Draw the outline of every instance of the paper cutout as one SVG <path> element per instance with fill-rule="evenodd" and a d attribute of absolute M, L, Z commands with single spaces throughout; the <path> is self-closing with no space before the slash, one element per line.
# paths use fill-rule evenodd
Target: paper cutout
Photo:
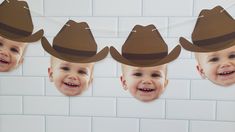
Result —
<path fill-rule="evenodd" d="M 228 48 L 234 45 L 235 45 L 235 20 L 229 15 L 227 11 L 220 6 L 216 6 L 216 7 L 210 10 L 202 10 L 199 15 L 199 17 L 197 20 L 194 30 L 192 34 L 192 39 L 193 43 L 189 42 L 189 41 L 182 37 L 180 39 L 180 43 L 184 49 L 195 52 L 209 52 L 221 50 Z"/>
<path fill-rule="evenodd" d="M 51 46 L 47 39 L 44 36 L 41 41 L 43 47 L 47 52 L 53 56 L 55 56 L 51 58 L 51 67 L 48 68 L 48 72 L 49 76 L 51 82 L 54 82 L 55 86 L 59 91 L 65 95 L 70 96 L 75 96 L 79 95 L 88 88 L 92 81 L 93 77 L 93 72 L 94 62 L 104 59 L 107 55 L 109 51 L 108 47 L 103 48 L 100 52 L 97 53 L 97 45 L 87 23 L 85 22 L 78 23 L 70 19 L 63 27 L 55 37 L 53 41 L 53 45 Z"/>
<path fill-rule="evenodd" d="M 111 45 L 110 52 L 111 54 L 114 59 L 121 63 L 128 65 L 140 67 L 147 67 L 161 65 L 169 62 L 174 60 L 179 56 L 181 49 L 180 45 L 177 45 L 168 55 L 168 48 L 166 44 L 162 38 L 160 34 L 154 25 L 149 25 L 147 26 L 135 25 L 131 33 L 129 35 L 126 41 L 122 47 L 122 54 L 121 54 L 112 46 Z"/>
<path fill-rule="evenodd" d="M 0 36 L 1 36 L 8 39 L 20 42 L 33 42 L 38 41 L 42 37 L 44 32 L 42 29 L 33 34 L 32 35 L 33 29 L 33 25 L 31 16 L 29 8 L 27 2 L 23 1 L 14 0 L 10 0 L 6 1 L 6 0 L 2 2 L 0 6 Z"/>
<path fill-rule="evenodd" d="M 168 83 L 167 75 L 167 66 L 163 65 L 170 62 L 176 59 L 179 55 L 181 51 L 181 46 L 177 45 L 168 55 L 168 47 L 164 41 L 160 34 L 154 25 L 150 25 L 146 26 L 136 25 L 133 29 L 125 42 L 122 47 L 122 55 L 113 47 L 110 48 L 110 52 L 113 58 L 122 64 L 122 74 L 120 78 L 122 85 L 124 89 L 129 91 L 132 96 L 141 101 L 145 102 L 149 102 L 159 98 L 164 91 Z"/>
<path fill-rule="evenodd" d="M 197 20 L 194 30 L 192 34 L 192 39 L 193 43 L 189 42 L 186 38 L 181 37 L 179 41 L 183 48 L 190 51 L 195 52 L 195 56 L 198 63 L 197 65 L 197 69 L 202 78 L 206 79 L 206 78 L 215 84 L 222 86 L 230 86 L 235 84 L 235 58 L 234 60 L 235 52 L 235 21 L 227 11 L 220 6 L 216 6 L 216 7 L 210 10 L 205 10 L 205 9 L 201 11 Z"/>
<path fill-rule="evenodd" d="M 44 36 L 41 41 L 43 48 L 50 54 L 56 57 L 69 62 L 81 63 L 85 63 L 94 62 L 104 59 L 107 55 L 109 51 L 109 49 L 107 46 L 97 53 L 97 45 L 91 32 L 87 23 L 83 22 L 81 23 L 76 23 L 75 21 L 69 20 L 63 27 L 56 36 L 53 41 L 53 46 L 51 46 L 47 39 Z"/>

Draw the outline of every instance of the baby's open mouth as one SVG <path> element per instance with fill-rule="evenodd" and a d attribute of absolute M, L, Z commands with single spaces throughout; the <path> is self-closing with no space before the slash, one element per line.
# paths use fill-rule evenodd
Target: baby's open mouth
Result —
<path fill-rule="evenodd" d="M 64 82 L 65 85 L 71 88 L 78 88 L 80 85 L 74 83 L 68 82 Z"/>
<path fill-rule="evenodd" d="M 2 58 L 0 58 L 0 63 L 3 64 L 9 64 L 9 62 Z"/>
<path fill-rule="evenodd" d="M 157 89 L 149 88 L 136 88 L 139 90 L 143 92 L 147 92 L 146 93 L 155 91 Z"/>
<path fill-rule="evenodd" d="M 218 74 L 218 75 L 223 76 L 231 75 L 231 74 L 235 73 L 235 71 L 227 71 L 219 73 Z"/>

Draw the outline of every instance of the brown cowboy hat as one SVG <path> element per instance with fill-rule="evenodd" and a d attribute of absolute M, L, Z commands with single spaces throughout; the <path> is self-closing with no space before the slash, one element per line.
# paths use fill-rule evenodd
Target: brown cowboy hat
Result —
<path fill-rule="evenodd" d="M 75 22 L 76 21 L 69 20 L 63 27 L 56 36 L 53 41 L 53 46 L 51 46 L 47 39 L 44 36 L 41 40 L 42 45 L 43 47 L 47 52 L 55 57 L 59 58 L 66 61 L 77 63 L 88 63 L 98 61 L 105 58 L 109 52 L 109 48 L 107 47 L 103 48 L 98 54 L 97 51 L 97 45 L 91 32 L 87 23 L 83 22 L 79 23 Z"/>
<path fill-rule="evenodd" d="M 154 25 L 150 25 L 146 26 L 136 25 L 133 29 L 129 36 L 122 47 L 122 54 L 121 54 L 113 47 L 110 48 L 110 52 L 112 57 L 119 62 L 128 65 L 140 67 L 146 67 L 155 66 L 167 63 L 175 59 L 179 56 L 181 49 L 180 45 L 177 45 L 168 55 L 168 48 L 166 44 L 158 31 Z"/>
<path fill-rule="evenodd" d="M 179 39 L 180 43 L 184 49 L 195 52 L 211 52 L 225 49 L 235 45 L 235 20 L 229 15 L 227 11 L 220 6 L 216 6 L 216 7 L 210 10 L 202 10 L 200 13 L 195 26 L 194 30 L 192 34 L 192 39 L 193 43 L 189 42 L 189 41 L 182 37 Z"/>
<path fill-rule="evenodd" d="M 23 1 L 13 0 L 6 0 L 2 2 L 0 6 L 0 36 L 14 41 L 23 42 L 34 42 L 42 38 L 43 34 L 44 33 L 42 29 L 37 32 L 33 34 L 32 35 L 33 29 L 33 27 L 31 15 L 29 9 L 27 2 Z"/>

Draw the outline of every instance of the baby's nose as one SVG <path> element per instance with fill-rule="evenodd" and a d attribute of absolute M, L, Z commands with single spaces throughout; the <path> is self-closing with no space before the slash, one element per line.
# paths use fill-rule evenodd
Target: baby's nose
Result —
<path fill-rule="evenodd" d="M 222 68 L 230 67 L 231 66 L 231 62 L 229 61 L 224 61 L 221 65 Z"/>
<path fill-rule="evenodd" d="M 150 78 L 144 78 L 142 81 L 143 84 L 151 84 L 152 82 Z"/>
<path fill-rule="evenodd" d="M 71 74 L 67 77 L 72 80 L 77 80 L 77 76 L 73 74 Z"/>

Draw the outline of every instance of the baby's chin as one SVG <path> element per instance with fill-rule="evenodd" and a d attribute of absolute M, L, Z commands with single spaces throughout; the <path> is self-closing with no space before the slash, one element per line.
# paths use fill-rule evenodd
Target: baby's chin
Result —
<path fill-rule="evenodd" d="M 63 85 L 56 87 L 60 92 L 66 96 L 77 96 L 82 94 L 85 88 L 81 86 L 75 88 L 71 88 L 67 86 Z"/>
<path fill-rule="evenodd" d="M 150 102 L 155 100 L 159 98 L 158 96 L 136 96 L 134 97 L 140 101 L 145 102 Z"/>
<path fill-rule="evenodd" d="M 212 82 L 214 84 L 219 86 L 228 87 L 233 85 L 234 83 L 235 85 L 235 79 L 223 80 L 218 80 L 220 79 L 215 80 L 214 78 L 214 80 L 209 78 L 207 79 Z"/>
<path fill-rule="evenodd" d="M 15 67 L 11 66 L 5 66 L 1 67 L 0 65 L 0 72 L 9 72 L 15 69 Z"/>
<path fill-rule="evenodd" d="M 220 81 L 221 82 L 213 82 L 213 83 L 218 85 L 221 86 L 225 87 L 229 87 L 235 84 L 235 81 L 233 80 L 229 81 L 225 82 L 227 81 L 224 82 Z"/>

